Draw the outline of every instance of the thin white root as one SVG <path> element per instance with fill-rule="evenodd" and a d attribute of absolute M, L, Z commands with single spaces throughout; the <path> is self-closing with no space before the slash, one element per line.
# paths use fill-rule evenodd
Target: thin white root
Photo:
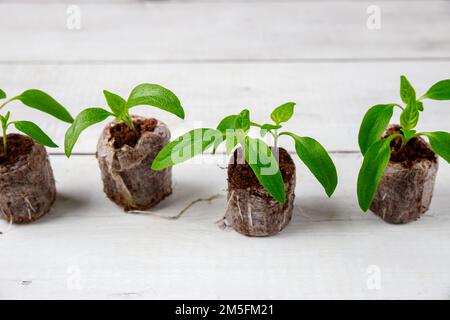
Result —
<path fill-rule="evenodd" d="M 225 230 L 228 226 L 229 228 L 229 226 L 226 221 L 225 216 L 223 217 L 215 222 L 215 224 L 220 228 L 218 229 Z"/>
<path fill-rule="evenodd" d="M 311 217 L 305 213 L 305 212 L 300 206 L 296 205 L 295 204 L 294 209 L 296 209 L 300 215 L 306 218 L 310 219 Z"/>
<path fill-rule="evenodd" d="M 24 197 L 24 198 L 28 205 L 34 213 L 35 212 L 36 212 L 35 208 L 33 207 L 31 203 L 27 197 Z"/>
<path fill-rule="evenodd" d="M 242 221 L 244 221 L 241 209 L 239 203 L 239 196 L 236 196 L 237 200 L 236 202 L 238 209 L 241 220 Z"/>
<path fill-rule="evenodd" d="M 248 216 L 251 227 L 253 227 L 252 211 L 251 206 L 249 201 L 248 204 Z"/>
<path fill-rule="evenodd" d="M 194 200 L 190 203 L 176 215 L 174 216 L 167 216 L 161 215 L 155 212 L 137 210 L 129 211 L 129 213 L 138 213 L 143 214 L 141 213 L 147 214 L 164 219 L 171 220 L 176 220 L 178 219 L 196 203 L 205 201 L 209 202 L 220 197 L 220 194 L 216 194 L 207 198 L 199 198 Z"/>
<path fill-rule="evenodd" d="M 232 190 L 229 198 L 227 202 L 227 207 L 226 205 L 225 213 L 222 218 L 219 219 L 214 223 L 217 224 L 219 228 L 223 230 L 230 226 L 226 223 L 226 212 L 228 211 L 230 204 L 231 201 L 234 195 L 235 190 Z"/>
<path fill-rule="evenodd" d="M 230 205 L 230 203 L 234 195 L 234 192 L 236 191 L 232 190 L 229 198 L 227 202 L 227 206 L 225 211 L 226 213 Z M 225 215 L 224 216 L 225 218 Z"/>
<path fill-rule="evenodd" d="M 13 218 L 11 214 L 9 217 L 9 222 L 8 226 L 6 230 L 2 232 L 3 231 L 0 231 L 0 235 L 8 233 L 12 228 Z M 5 217 L 8 217 L 4 212 L 2 209 L 1 212 Z"/>

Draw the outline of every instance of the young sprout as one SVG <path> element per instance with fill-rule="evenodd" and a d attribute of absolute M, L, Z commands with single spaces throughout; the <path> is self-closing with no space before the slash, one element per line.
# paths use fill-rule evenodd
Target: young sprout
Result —
<path fill-rule="evenodd" d="M 363 211 L 367 211 L 371 204 L 377 190 L 385 169 L 390 160 L 391 154 L 390 145 L 393 140 L 398 138 L 402 139 L 402 148 L 414 137 L 424 136 L 428 138 L 432 150 L 448 162 L 450 162 L 450 133 L 441 131 L 433 132 L 418 132 L 414 129 L 418 124 L 420 113 L 424 111 L 424 106 L 422 101 L 426 99 L 437 100 L 450 100 L 450 79 L 440 81 L 435 84 L 423 95 L 417 99 L 415 90 L 405 76 L 401 76 L 400 89 L 400 96 L 406 108 L 396 103 L 376 105 L 370 108 L 365 115 L 363 119 L 360 127 L 358 140 L 361 153 L 365 156 L 359 173 L 357 185 L 357 190 L 359 205 Z M 383 139 L 381 137 L 390 122 L 395 107 L 401 109 L 400 121 L 401 129 L 401 133 L 393 134 Z"/>
<path fill-rule="evenodd" d="M 25 91 L 19 95 L 6 100 L 0 103 L 0 111 L 6 106 L 12 102 L 18 100 L 22 102 L 25 105 L 49 114 L 67 123 L 72 123 L 73 119 L 69 112 L 59 103 L 49 95 L 41 90 L 31 89 Z M 58 147 L 42 129 L 31 121 L 10 121 L 10 110 L 4 116 L 0 114 L 0 120 L 2 128 L 3 144 L 3 152 L 0 156 L 2 158 L 8 158 L 7 130 L 12 124 L 18 130 L 25 134 L 40 144 L 54 148 Z M 6 93 L 0 89 L 0 100 L 6 99 L 7 97 Z"/>
<path fill-rule="evenodd" d="M 271 114 L 272 123 L 259 124 L 250 120 L 249 110 L 245 109 L 238 114 L 225 117 L 219 124 L 216 129 L 206 128 L 194 129 L 168 144 L 161 150 L 153 162 L 152 169 L 161 170 L 187 160 L 213 146 L 213 153 L 221 143 L 225 142 L 227 155 L 231 153 L 238 145 L 242 147 L 245 160 L 249 165 L 260 183 L 279 203 L 285 203 L 285 186 L 279 168 L 278 162 L 274 155 L 278 153 L 278 137 L 285 135 L 294 139 L 296 151 L 299 157 L 323 186 L 328 196 L 332 196 L 337 184 L 337 175 L 335 166 L 323 146 L 315 140 L 309 137 L 302 137 L 287 131 L 280 132 L 283 123 L 288 121 L 293 115 L 295 103 L 290 102 L 277 107 Z M 271 134 L 274 140 L 273 151 L 263 140 L 248 136 L 249 130 L 251 126 L 260 128 L 260 134 L 263 138 L 267 133 Z"/>
<path fill-rule="evenodd" d="M 88 108 L 80 112 L 68 130 L 65 137 L 65 152 L 67 157 L 70 157 L 74 146 L 82 131 L 95 124 L 103 121 L 109 117 L 114 117 L 116 121 L 122 121 L 131 128 L 135 129 L 129 113 L 130 108 L 140 105 L 146 105 L 156 107 L 174 114 L 184 120 L 184 111 L 178 98 L 169 90 L 157 84 L 140 84 L 133 89 L 127 100 L 114 93 L 104 90 L 103 92 L 110 110 L 106 110 L 102 108 Z"/>

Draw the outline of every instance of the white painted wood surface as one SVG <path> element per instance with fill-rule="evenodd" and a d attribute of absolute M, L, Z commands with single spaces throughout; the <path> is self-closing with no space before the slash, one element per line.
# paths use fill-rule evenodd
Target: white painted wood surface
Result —
<path fill-rule="evenodd" d="M 205 158 L 206 165 L 184 164 L 174 169 L 175 193 L 153 210 L 157 213 L 168 216 L 176 214 L 195 198 L 221 194 L 220 198 L 209 203 L 197 203 L 177 221 L 166 220 L 146 215 L 125 214 L 105 197 L 101 189 L 100 173 L 94 156 L 75 156 L 70 161 L 61 156 L 52 156 L 51 161 L 55 171 L 59 196 L 52 212 L 34 224 L 23 226 L 14 226 L 0 237 L 0 298 L 118 298 L 122 299 L 147 298 L 227 298 L 231 299 L 258 298 L 369 298 L 450 298 L 450 232 L 450 218 L 448 210 L 450 167 L 441 163 L 431 210 L 420 220 L 407 225 L 397 226 L 387 224 L 371 213 L 363 214 L 357 206 L 355 196 L 356 169 L 360 163 L 360 156 L 352 154 L 333 155 L 340 175 L 340 184 L 333 199 L 328 199 L 317 182 L 297 160 L 298 184 L 296 191 L 296 211 L 290 225 L 279 235 L 269 238 L 247 238 L 231 230 L 221 230 L 214 223 L 225 212 L 226 171 L 217 166 L 224 158 Z M 379 272 L 380 287 L 366 284 Z M 8 230 L 8 223 L 0 222 L 0 231 Z"/>
<path fill-rule="evenodd" d="M 124 4 L 80 4 L 81 14 L 81 30 L 67 30 L 67 4 L 0 4 L 0 39 L 9 39 L 2 48 L 2 61 L 77 61 L 81 60 L 96 61 L 174 61 L 274 60 L 287 59 L 359 59 L 382 58 L 388 59 L 409 58 L 448 58 L 450 54 L 450 21 L 448 17 L 450 6 L 449 1 L 427 1 L 413 2 L 407 1 L 383 2 L 380 6 L 382 10 L 382 26 L 380 30 L 368 30 L 366 8 L 374 2 L 274 2 L 257 3 L 229 2 L 148 2 Z"/>
<path fill-rule="evenodd" d="M 436 81 L 449 77 L 450 60 L 439 62 L 375 62 L 353 63 L 253 63 L 139 64 L 87 65 L 0 65 L 0 82 L 5 90 L 12 95 L 17 94 L 24 88 L 36 87 L 45 89 L 57 98 L 75 114 L 87 107 L 96 106 L 107 107 L 101 90 L 107 89 L 127 97 L 133 86 L 138 83 L 151 81 L 165 85 L 177 94 L 186 110 L 185 122 L 155 108 L 139 107 L 132 111 L 142 115 L 154 116 L 166 122 L 170 127 L 175 138 L 194 127 L 215 127 L 222 118 L 231 113 L 237 113 L 245 107 L 249 107 L 256 122 L 267 122 L 273 108 L 287 101 L 294 101 L 298 103 L 293 119 L 285 127 L 301 135 L 309 135 L 321 141 L 330 151 L 356 151 L 359 126 L 363 115 L 370 106 L 381 103 L 399 102 L 399 79 L 401 74 L 406 74 L 414 84 L 421 95 Z M 32 116 L 57 143 L 62 146 L 67 126 L 51 117 L 23 106 L 19 102 L 12 107 L 14 120 Z M 419 128 L 428 131 L 448 129 L 448 122 L 450 118 L 450 102 L 425 101 L 426 111 L 422 113 Z M 82 134 L 74 152 L 94 153 L 99 133 L 105 123 L 91 127 Z M 397 112 L 392 121 L 399 121 Z M 63 152 L 61 148 L 51 152 Z M 12 74 L 15 81 L 9 81 Z M 293 151 L 293 146 L 288 143 L 289 148 Z"/>
<path fill-rule="evenodd" d="M 0 5 L 0 87 L 12 95 L 31 87 L 44 89 L 70 108 L 74 115 L 85 107 L 105 105 L 101 90 L 108 89 L 126 96 L 132 87 L 141 82 L 161 83 L 176 92 L 188 112 L 185 122 L 153 109 L 142 107 L 135 109 L 138 114 L 155 116 L 169 123 L 174 137 L 195 126 L 214 126 L 225 114 L 249 107 L 258 121 L 264 121 L 273 107 L 287 100 L 298 101 L 297 113 L 287 128 L 304 135 L 316 137 L 331 151 L 340 175 L 340 183 L 334 197 L 329 199 L 303 165 L 297 162 L 299 175 L 294 219 L 285 231 L 275 237 L 260 239 L 245 238 L 231 230 L 220 230 L 214 223 L 225 211 L 226 171 L 216 166 L 223 158 L 206 156 L 207 165 L 185 164 L 174 169 L 175 193 L 153 210 L 158 214 L 175 215 L 192 200 L 217 194 L 223 195 L 210 203 L 197 203 L 180 220 L 172 221 L 146 215 L 127 215 L 104 197 L 94 151 L 101 124 L 84 133 L 74 151 L 88 154 L 66 159 L 58 148 L 51 157 L 59 193 L 58 199 L 51 213 L 32 225 L 9 227 L 5 221 L 0 224 L 0 298 L 109 298 L 113 299 L 170 298 L 336 298 L 374 299 L 383 298 L 450 298 L 450 241 L 449 190 L 450 166 L 441 161 L 432 208 L 421 220 L 404 226 L 389 226 L 371 213 L 363 214 L 359 209 L 356 198 L 356 178 L 361 159 L 357 153 L 357 131 L 362 116 L 368 107 L 378 103 L 398 101 L 399 75 L 406 74 L 421 93 L 437 80 L 450 77 L 450 1 L 275 1 L 229 1 L 197 0 L 156 2 L 124 0 L 105 1 L 3 0 Z M 431 102 L 421 116 L 420 130 L 448 130 L 449 104 Z M 61 146 L 66 126 L 18 104 L 12 106 L 14 119 L 34 118 Z M 66 26 L 68 4 L 79 4 L 81 9 L 81 30 L 69 31 Z M 367 6 L 380 5 L 382 22 L 380 31 L 366 28 Z M 293 146 L 282 142 L 291 151 Z"/>

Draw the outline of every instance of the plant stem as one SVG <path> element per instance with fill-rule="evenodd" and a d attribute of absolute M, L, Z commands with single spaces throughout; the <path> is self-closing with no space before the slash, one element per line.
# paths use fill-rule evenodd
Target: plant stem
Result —
<path fill-rule="evenodd" d="M 9 103 L 16 99 L 16 97 L 12 97 L 14 98 L 11 98 L 7 100 L 1 104 L 0 105 L 0 110 L 4 107 Z"/>
<path fill-rule="evenodd" d="M 8 154 L 7 145 L 7 136 L 6 132 L 7 126 L 4 125 L 4 123 L 2 123 L 3 139 L 3 152 L 2 157 L 7 158 Z"/>
<path fill-rule="evenodd" d="M 278 140 L 279 134 L 278 136 L 278 131 L 279 130 L 275 129 L 273 134 L 274 140 L 274 149 L 275 157 L 277 161 L 278 163 L 279 161 L 279 157 L 278 144 Z"/>
<path fill-rule="evenodd" d="M 276 128 L 274 131 L 273 137 L 274 135 L 274 147 L 276 151 L 278 148 L 278 140 L 279 134 L 278 136 L 278 131 Z"/>
<path fill-rule="evenodd" d="M 394 104 L 394 106 L 400 108 L 403 112 L 404 110 L 404 109 L 401 105 L 397 104 Z"/>
<path fill-rule="evenodd" d="M 124 119 L 124 121 L 136 134 L 138 133 L 134 125 L 133 121 L 129 115 L 130 114 L 127 114 Z"/>

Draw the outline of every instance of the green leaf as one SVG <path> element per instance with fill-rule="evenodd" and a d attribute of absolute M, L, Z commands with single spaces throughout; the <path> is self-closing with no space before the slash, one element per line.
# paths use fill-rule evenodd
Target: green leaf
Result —
<path fill-rule="evenodd" d="M 62 105 L 49 95 L 42 91 L 34 89 L 30 89 L 25 91 L 20 95 L 14 98 L 14 100 L 20 100 L 24 104 L 30 107 L 41 111 L 50 114 L 58 119 L 71 124 L 74 120 L 68 111 Z"/>
<path fill-rule="evenodd" d="M 4 117 L 5 122 L 6 124 L 9 120 L 10 116 L 10 111 L 8 111 Z"/>
<path fill-rule="evenodd" d="M 333 194 L 337 186 L 338 180 L 336 168 L 331 158 L 324 147 L 314 139 L 309 137 L 301 137 L 289 132 L 284 134 L 290 135 L 295 141 L 295 147 L 297 154 L 324 188 L 326 193 L 329 197 Z"/>
<path fill-rule="evenodd" d="M 226 135 L 231 133 L 229 132 L 233 131 L 234 133 L 234 126 L 237 115 L 231 115 L 226 117 L 221 120 L 217 127 L 217 130 L 221 132 L 224 139 L 225 137 L 226 139 Z M 216 140 L 213 147 L 212 153 L 215 154 L 218 147 L 223 141 Z"/>
<path fill-rule="evenodd" d="M 153 161 L 151 169 L 156 170 L 161 170 L 179 163 L 186 161 L 203 152 L 213 145 L 217 139 L 222 140 L 222 135 L 220 131 L 208 128 L 200 128 L 192 130 L 166 145 L 158 154 Z"/>
<path fill-rule="evenodd" d="M 404 142 L 405 144 L 412 138 L 416 135 L 416 130 L 406 130 L 402 128 L 401 129 L 401 130 L 404 136 Z"/>
<path fill-rule="evenodd" d="M 261 124 L 261 129 L 270 130 L 274 130 L 282 128 L 282 126 L 280 125 L 267 124 L 263 124 L 262 126 Z"/>
<path fill-rule="evenodd" d="M 243 109 L 237 116 L 235 122 L 235 128 L 237 129 L 241 129 L 245 132 L 247 132 L 250 128 L 250 113 L 248 109 Z"/>
<path fill-rule="evenodd" d="M 80 135 L 82 131 L 91 126 L 104 120 L 108 117 L 113 115 L 113 114 L 101 108 L 89 108 L 80 112 L 66 133 L 65 138 L 65 153 L 67 157 L 70 157 L 74 146 Z"/>
<path fill-rule="evenodd" d="M 421 101 L 417 101 L 416 103 L 418 111 L 419 110 L 420 111 L 424 111 L 424 107 L 422 102 Z"/>
<path fill-rule="evenodd" d="M 401 114 L 400 119 L 400 123 L 403 129 L 408 130 L 414 129 L 417 124 L 419 119 L 419 111 L 417 107 L 415 97 L 411 97 L 409 102 L 407 106 L 403 111 Z"/>
<path fill-rule="evenodd" d="M 118 95 L 113 93 L 106 90 L 103 91 L 103 92 L 108 105 L 111 109 L 114 115 L 116 116 L 117 120 L 123 120 L 123 117 L 126 113 L 126 102 L 123 98 Z"/>
<path fill-rule="evenodd" d="M 285 187 L 278 163 L 272 153 L 271 149 L 262 140 L 245 137 L 245 159 L 250 166 L 256 177 L 260 183 L 276 200 L 282 204 L 285 202 Z"/>
<path fill-rule="evenodd" d="M 232 133 L 230 133 L 226 135 L 226 141 L 225 139 L 226 145 L 226 154 L 229 155 L 231 154 L 234 149 L 237 145 L 239 141 L 238 142 L 238 137 L 236 134 L 236 132 Z"/>
<path fill-rule="evenodd" d="M 274 110 L 271 114 L 271 119 L 277 124 L 284 122 L 286 122 L 292 117 L 294 110 L 295 103 L 293 102 L 288 102 L 274 109 Z"/>
<path fill-rule="evenodd" d="M 393 139 L 400 135 L 392 135 L 387 138 L 376 142 L 368 149 L 364 157 L 363 163 L 359 172 L 357 184 L 357 189 L 358 201 L 361 209 L 366 212 L 370 206 L 377 190 L 385 169 L 390 159 L 390 144 Z"/>
<path fill-rule="evenodd" d="M 264 137 L 268 132 L 272 130 L 276 130 L 282 128 L 282 126 L 280 125 L 266 124 L 264 124 L 260 126 L 260 133 L 261 137 Z"/>
<path fill-rule="evenodd" d="M 408 80 L 403 74 L 401 77 L 400 91 L 400 95 L 402 100 L 406 105 L 410 101 L 411 97 L 414 97 L 414 101 L 416 98 L 416 93 L 414 89 Z"/>
<path fill-rule="evenodd" d="M 217 130 L 218 130 L 224 134 L 225 134 L 227 130 L 231 129 L 235 129 L 235 126 L 236 118 L 239 116 L 235 115 L 231 115 L 222 119 L 218 126 L 217 125 Z"/>
<path fill-rule="evenodd" d="M 380 140 L 382 135 L 386 129 L 392 117 L 393 113 L 394 104 L 388 104 L 384 105 L 377 105 L 370 108 L 365 115 L 362 122 L 359 130 L 358 141 L 361 153 L 364 155 L 372 144 Z"/>
<path fill-rule="evenodd" d="M 40 144 L 43 145 L 54 148 L 58 147 L 45 132 L 32 122 L 28 121 L 15 121 L 13 123 L 18 130 L 24 133 Z"/>
<path fill-rule="evenodd" d="M 0 115 L 0 120 L 2 124 L 2 128 L 4 128 L 6 130 L 10 116 L 10 111 L 8 111 L 5 116 Z"/>
<path fill-rule="evenodd" d="M 240 116 L 236 115 L 231 115 L 222 119 L 217 128 L 222 134 L 225 139 L 226 145 L 226 153 L 229 155 L 238 143 L 237 135 L 235 129 L 236 119 Z M 222 141 L 217 140 L 215 144 L 214 149 L 214 151 L 217 147 Z"/>
<path fill-rule="evenodd" d="M 5 92 L 1 89 L 0 90 L 0 99 L 3 99 L 7 97 Z"/>
<path fill-rule="evenodd" d="M 445 159 L 449 164 L 450 162 L 450 133 L 441 131 L 436 131 L 438 132 L 430 132 L 420 133 L 427 136 L 429 140 L 432 150 L 441 157 Z"/>
<path fill-rule="evenodd" d="M 128 99 L 127 104 L 128 109 L 135 106 L 140 105 L 147 105 L 156 107 L 169 112 L 183 119 L 184 119 L 185 115 L 184 111 L 179 100 L 175 94 L 169 90 L 159 85 L 155 84 L 140 84 L 133 89 Z"/>
<path fill-rule="evenodd" d="M 431 87 L 421 98 L 422 99 L 426 98 L 434 100 L 450 100 L 450 79 L 446 79 L 438 82 Z"/>

